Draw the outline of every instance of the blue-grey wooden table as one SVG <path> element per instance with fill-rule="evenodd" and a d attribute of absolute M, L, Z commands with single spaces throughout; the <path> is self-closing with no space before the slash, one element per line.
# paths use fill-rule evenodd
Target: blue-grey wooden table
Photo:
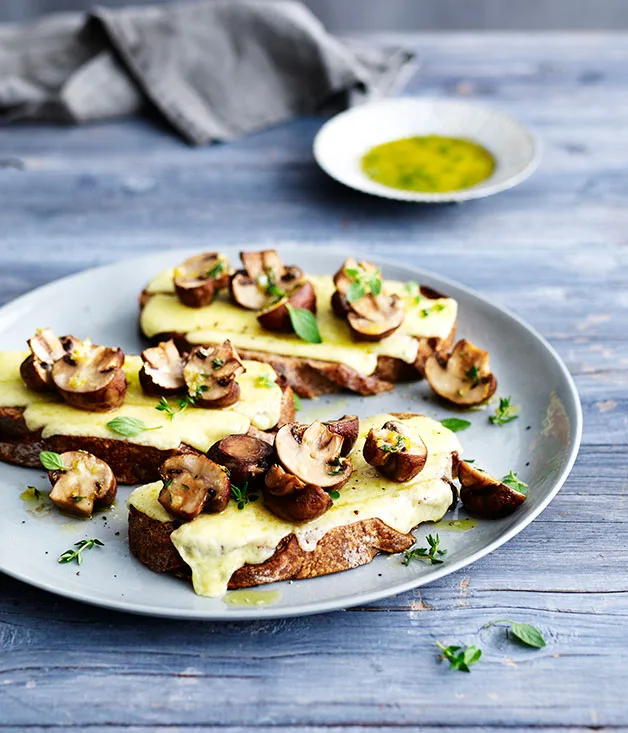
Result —
<path fill-rule="evenodd" d="M 514 310 L 552 341 L 576 379 L 585 412 L 584 443 L 572 476 L 549 508 L 517 538 L 473 566 L 429 586 L 371 606 L 309 618 L 224 624 L 155 620 L 101 610 L 52 596 L 5 577 L 0 577 L 0 729 L 65 727 L 86 730 L 219 728 L 230 731 L 247 727 L 325 730 L 347 725 L 356 730 L 399 727 L 594 729 L 628 727 L 628 110 L 628 35 L 428 35 L 400 38 L 419 49 L 424 66 L 407 91 L 417 95 L 458 96 L 495 104 L 537 130 L 546 147 L 543 166 L 526 184 L 496 197 L 458 206 L 416 206 L 368 198 L 331 182 L 312 162 L 311 142 L 323 119 L 302 119 L 228 145 L 193 150 L 148 120 L 129 120 L 77 128 L 33 126 L 0 130 L 0 299 L 3 303 L 41 284 L 100 263 L 167 248 L 301 241 L 324 247 L 349 245 L 448 274 Z M 545 650 L 533 651 L 506 642 L 503 630 L 480 630 L 484 623 L 505 616 L 539 625 L 549 642 Z M 437 638 L 480 644 L 485 654 L 470 674 L 451 672 L 437 660 Z"/>

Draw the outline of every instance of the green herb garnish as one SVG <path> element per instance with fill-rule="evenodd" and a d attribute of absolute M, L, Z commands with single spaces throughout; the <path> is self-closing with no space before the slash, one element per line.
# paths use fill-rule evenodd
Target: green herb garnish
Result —
<path fill-rule="evenodd" d="M 107 423 L 106 427 L 112 431 L 126 437 L 133 437 L 145 431 L 150 431 L 160 429 L 162 426 L 149 427 L 141 420 L 135 417 L 121 416 L 122 417 L 117 417 Z"/>
<path fill-rule="evenodd" d="M 345 468 L 345 460 L 342 458 L 337 456 L 329 461 L 329 466 L 328 475 L 335 476 L 341 474 Z"/>
<path fill-rule="evenodd" d="M 302 402 L 300 396 L 294 392 L 293 393 L 293 402 L 296 413 L 302 409 Z"/>
<path fill-rule="evenodd" d="M 159 401 L 158 405 L 154 408 L 158 411 L 164 412 L 168 417 L 171 421 L 173 419 L 175 414 L 173 408 L 169 404 L 167 399 L 163 395 Z"/>
<path fill-rule="evenodd" d="M 546 642 L 539 629 L 531 625 L 504 619 L 498 619 L 482 627 L 487 628 L 497 624 L 509 624 L 509 633 L 524 644 L 534 648 L 542 648 L 546 646 Z"/>
<path fill-rule="evenodd" d="M 214 279 L 221 275 L 224 272 L 225 266 L 223 262 L 219 260 L 206 274 L 206 278 Z"/>
<path fill-rule="evenodd" d="M 273 387 L 276 383 L 268 374 L 262 374 L 257 377 L 256 382 L 257 386 L 268 388 Z"/>
<path fill-rule="evenodd" d="M 408 566 L 413 559 L 422 559 L 429 560 L 432 565 L 437 564 L 441 564 L 444 562 L 436 556 L 444 556 L 448 551 L 439 549 L 440 539 L 437 533 L 434 537 L 430 534 L 426 538 L 430 548 L 414 548 L 405 552 L 404 555 L 404 564 Z"/>
<path fill-rule="evenodd" d="M 413 281 L 408 281 L 404 286 L 404 290 L 406 294 L 410 297 L 414 299 L 415 305 L 419 303 L 421 299 L 420 287 L 419 284 Z"/>
<path fill-rule="evenodd" d="M 288 303 L 286 305 L 294 331 L 298 337 L 307 342 L 312 343 L 322 343 L 322 338 L 319 331 L 316 318 L 312 312 L 306 309 L 295 308 Z"/>
<path fill-rule="evenodd" d="M 453 432 L 458 432 L 463 431 L 469 428 L 472 423 L 468 420 L 457 418 L 451 417 L 453 418 L 446 418 L 440 421 L 442 425 Z"/>
<path fill-rule="evenodd" d="M 482 655 L 482 651 L 474 645 L 468 646 L 463 650 L 461 646 L 450 646 L 446 647 L 438 641 L 436 644 L 442 652 L 440 658 L 449 661 L 451 670 L 457 670 L 465 672 L 470 672 L 470 666 L 478 662 Z"/>
<path fill-rule="evenodd" d="M 511 488 L 523 494 L 526 494 L 528 486 L 526 482 L 520 481 L 517 474 L 511 470 L 507 475 L 502 478 L 502 482 Z"/>
<path fill-rule="evenodd" d="M 231 487 L 231 496 L 237 503 L 237 509 L 242 510 L 248 503 L 256 501 L 259 498 L 257 494 L 249 493 L 248 481 L 244 483 L 242 489 L 232 484 Z"/>
<path fill-rule="evenodd" d="M 477 387 L 480 383 L 479 370 L 477 366 L 473 366 L 465 372 L 465 377 L 472 382 L 472 387 Z"/>
<path fill-rule="evenodd" d="M 339 499 L 340 497 L 340 492 L 336 490 L 331 490 L 333 491 L 328 492 L 329 497 L 334 501 Z"/>
<path fill-rule="evenodd" d="M 492 424 L 501 426 L 518 418 L 518 407 L 511 404 L 511 396 L 499 398 L 499 405 L 496 409 L 494 415 L 489 416 L 489 420 Z"/>
<path fill-rule="evenodd" d="M 385 452 L 401 452 L 408 447 L 408 439 L 405 435 L 397 434 L 394 439 L 394 443 L 385 442 L 381 444 L 381 449 Z"/>
<path fill-rule="evenodd" d="M 379 295 L 382 288 L 381 272 L 378 268 L 374 273 L 368 273 L 359 265 L 354 268 L 345 268 L 344 272 L 351 281 L 347 294 L 347 301 L 351 303 L 364 297 L 368 294 Z"/>
<path fill-rule="evenodd" d="M 173 478 L 169 478 L 169 479 L 163 481 L 163 488 L 165 489 L 169 489 L 169 488 L 172 484 L 174 480 Z"/>
<path fill-rule="evenodd" d="M 212 366 L 213 370 L 216 370 L 220 368 L 225 364 L 224 360 L 217 357 L 212 358 Z"/>
<path fill-rule="evenodd" d="M 68 470 L 64 463 L 62 456 L 56 452 L 48 451 L 41 451 L 39 457 L 41 463 L 45 469 L 53 471 L 57 470 L 62 471 Z"/>
<path fill-rule="evenodd" d="M 91 549 L 96 546 L 104 547 L 104 543 L 97 539 L 91 538 L 92 539 L 82 540 L 74 544 L 76 545 L 73 546 L 79 548 L 76 550 L 68 549 L 58 558 L 58 562 L 63 564 L 71 562 L 75 560 L 80 565 L 83 559 L 81 554 L 84 550 Z"/>

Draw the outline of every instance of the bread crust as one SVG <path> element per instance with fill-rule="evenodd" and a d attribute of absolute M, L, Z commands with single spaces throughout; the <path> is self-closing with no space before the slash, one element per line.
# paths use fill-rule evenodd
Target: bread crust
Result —
<path fill-rule="evenodd" d="M 416 361 L 411 364 L 393 357 L 379 355 L 375 372 L 370 375 L 364 375 L 341 363 L 279 355 L 261 351 L 237 348 L 241 358 L 263 362 L 273 367 L 287 382 L 300 397 L 310 398 L 339 391 L 345 389 L 367 396 L 392 390 L 397 382 L 421 380 L 424 374 L 424 366 L 427 358 L 435 354 L 442 355 L 449 353 L 454 343 L 456 328 L 456 322 L 446 338 L 418 338 L 419 346 Z M 181 351 L 190 350 L 195 344 L 188 342 L 184 333 L 163 332 L 150 339 L 153 343 L 173 339 Z M 153 296 L 145 290 L 139 298 L 140 312 Z"/>
<path fill-rule="evenodd" d="M 312 578 L 351 569 L 371 562 L 379 552 L 396 553 L 409 549 L 416 539 L 410 534 L 403 534 L 393 529 L 379 519 L 368 519 L 332 529 L 321 538 L 313 551 L 304 551 L 293 533 L 280 541 L 273 555 L 263 563 L 244 566 L 234 572 L 229 581 L 228 588 L 232 590 L 280 581 Z M 129 546 L 133 555 L 150 569 L 156 572 L 167 572 L 186 579 L 191 577 L 190 568 L 182 559 L 170 539 L 171 533 L 182 524 L 176 521 L 162 522 L 152 518 L 130 506 L 128 528 Z"/>
<path fill-rule="evenodd" d="M 89 436 L 76 436 L 56 435 L 46 438 L 42 438 L 42 431 L 29 431 L 25 421 L 23 407 L 0 407 L 0 461 L 26 467 L 41 468 L 39 454 L 43 451 L 62 453 L 67 451 L 86 450 L 109 464 L 119 483 L 128 484 L 148 483 L 160 479 L 159 467 L 170 456 L 200 452 L 189 445 L 181 444 L 176 449 L 164 450 L 127 441 Z M 294 421 L 295 411 L 292 389 L 282 381 L 282 398 L 280 416 L 277 429 L 286 423 Z M 258 437 L 261 431 L 251 427 L 252 432 Z M 263 434 L 272 439 L 272 432 Z"/>

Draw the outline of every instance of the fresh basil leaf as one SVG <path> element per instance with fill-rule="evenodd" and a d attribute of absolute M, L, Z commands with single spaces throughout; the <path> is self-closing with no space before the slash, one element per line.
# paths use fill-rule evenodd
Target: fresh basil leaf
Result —
<path fill-rule="evenodd" d="M 513 636 L 528 646 L 535 648 L 542 648 L 546 646 L 545 640 L 540 631 L 535 627 L 528 624 L 516 622 L 511 622 L 510 629 Z"/>
<path fill-rule="evenodd" d="M 318 327 L 316 318 L 312 312 L 306 309 L 295 308 L 288 303 L 287 306 L 292 326 L 297 336 L 303 340 L 310 343 L 322 343 L 322 339 Z"/>
<path fill-rule="evenodd" d="M 379 295 L 381 291 L 382 287 L 382 281 L 377 275 L 369 280 L 369 287 L 373 295 Z"/>
<path fill-rule="evenodd" d="M 125 437 L 133 437 L 145 431 L 160 429 L 162 426 L 149 427 L 140 419 L 132 417 L 123 416 L 121 417 L 117 417 L 107 423 L 106 425 L 110 430 L 119 434 Z"/>
<path fill-rule="evenodd" d="M 453 432 L 458 432 L 463 431 L 469 428 L 472 423 L 468 420 L 457 418 L 451 417 L 453 418 L 446 418 L 440 421 L 442 425 Z"/>
<path fill-rule="evenodd" d="M 45 469 L 53 471 L 58 470 L 63 471 L 67 470 L 61 455 L 55 452 L 49 451 L 44 451 L 39 453 L 39 458 L 41 463 Z"/>

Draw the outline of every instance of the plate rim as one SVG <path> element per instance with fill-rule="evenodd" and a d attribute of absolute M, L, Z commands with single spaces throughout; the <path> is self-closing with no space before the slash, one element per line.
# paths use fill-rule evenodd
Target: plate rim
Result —
<path fill-rule="evenodd" d="M 539 136 L 531 129 L 506 112 L 488 105 L 449 98 L 409 96 L 401 96 L 377 100 L 347 109 L 333 116 L 322 125 L 315 136 L 312 147 L 313 157 L 320 168 L 333 179 L 350 189 L 372 196 L 409 203 L 453 203 L 481 199 L 508 190 L 518 185 L 531 176 L 540 165 L 543 155 L 543 147 Z M 408 106 L 428 104 L 435 105 L 444 103 L 460 105 L 483 111 L 518 128 L 531 144 L 532 150 L 532 157 L 519 171 L 500 183 L 473 187 L 456 191 L 437 193 L 404 191 L 372 182 L 379 186 L 378 190 L 373 190 L 350 183 L 343 177 L 338 175 L 335 170 L 325 163 L 321 155 L 322 139 L 329 131 L 330 127 L 339 119 L 363 114 L 367 108 L 393 106 L 401 103 Z"/>
<path fill-rule="evenodd" d="M 296 609 L 267 606 L 249 608 L 232 606 L 222 611 L 206 611 L 160 608 L 114 599 L 107 601 L 91 598 L 83 593 L 69 589 L 59 589 L 52 584 L 26 574 L 12 571 L 5 563 L 0 563 L 0 572 L 24 583 L 59 596 L 100 608 L 155 618 L 226 622 L 289 618 L 332 612 L 370 603 L 412 590 L 454 573 L 476 562 L 505 544 L 531 524 L 548 506 L 565 483 L 577 458 L 581 444 L 583 429 L 583 415 L 581 401 L 573 378 L 557 351 L 537 330 L 508 308 L 494 303 L 473 289 L 453 279 L 428 270 L 363 252 L 378 264 L 405 268 L 414 274 L 457 289 L 506 315 L 537 340 L 550 356 L 563 377 L 574 413 L 574 424 L 570 436 L 569 454 L 563 468 L 547 495 L 531 513 L 484 547 L 457 561 L 445 564 L 430 572 L 389 588 L 370 591 L 328 601 L 306 603 Z M 204 251 L 197 248 L 158 249 L 160 250 L 128 259 L 118 260 L 70 274 L 47 283 L 19 296 L 0 307 L 0 330 L 6 317 L 19 310 L 30 298 L 45 296 L 49 290 L 81 278 L 125 266 L 136 266 L 148 264 L 151 258 L 167 254 L 173 257 L 188 256 Z M 336 247 L 325 247 L 325 255 L 337 255 L 344 259 L 348 253 L 361 257 L 360 249 L 348 243 L 342 250 Z M 292 250 L 303 252 L 304 248 L 314 247 L 315 242 L 277 242 L 274 246 L 281 251 Z M 225 246 L 224 250 L 233 251 L 248 246 L 244 243 Z"/>

